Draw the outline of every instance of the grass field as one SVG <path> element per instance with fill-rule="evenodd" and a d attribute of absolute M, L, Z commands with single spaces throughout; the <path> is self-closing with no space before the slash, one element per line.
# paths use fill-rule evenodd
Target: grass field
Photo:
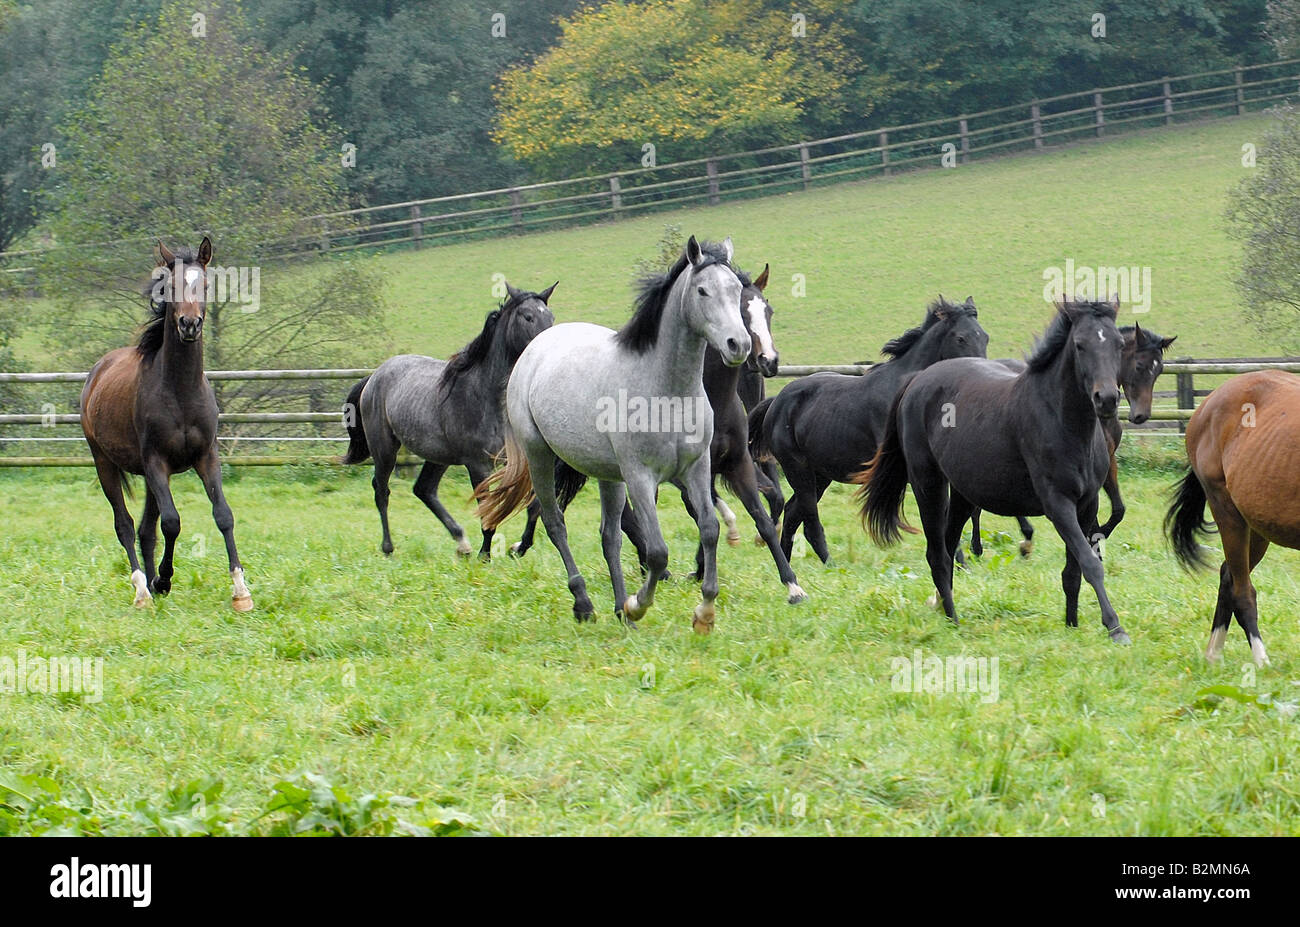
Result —
<path fill-rule="evenodd" d="M 1108 589 L 1134 646 L 1111 646 L 1086 588 L 1077 631 L 1062 625 L 1061 544 L 1042 520 L 1033 557 L 1018 559 L 1010 521 L 986 517 L 987 556 L 957 580 L 960 629 L 924 604 L 931 590 L 919 539 L 881 552 L 860 531 L 846 487 L 833 487 L 821 509 L 837 566 L 827 570 L 798 546 L 794 565 L 811 601 L 790 608 L 766 551 L 749 544 L 720 550 L 719 627 L 708 639 L 689 631 L 697 591 L 683 579 L 669 582 L 636 632 L 614 624 L 592 490 L 571 509 L 570 536 L 602 619 L 577 627 L 559 559 L 544 537 L 525 561 L 461 562 L 443 530 L 409 491 L 409 476 L 394 481 L 394 557 L 382 557 L 367 468 L 234 469 L 226 484 L 257 609 L 233 613 L 223 550 L 197 479 L 174 481 L 183 524 L 173 595 L 135 611 L 110 513 L 90 470 L 0 472 L 1 660 L 27 656 L 103 658 L 103 695 L 0 694 L 0 832 L 265 832 L 297 828 L 386 833 L 394 811 L 436 829 L 495 833 L 1300 834 L 1300 730 L 1291 708 L 1300 698 L 1300 593 L 1293 552 L 1273 550 L 1256 574 L 1270 666 L 1256 671 L 1235 625 L 1221 667 L 1203 662 L 1217 578 L 1180 572 L 1159 531 L 1181 448 L 1129 440 L 1121 454 L 1129 515 L 1108 546 Z M 1242 318 L 1231 283 L 1237 256 L 1221 224 L 1225 193 L 1241 174 L 1241 144 L 1260 139 L 1266 117 L 1248 117 L 739 204 L 510 239 L 372 257 L 389 275 L 390 339 L 358 346 L 357 365 L 408 350 L 447 355 L 480 328 L 494 272 L 535 290 L 558 278 L 556 317 L 617 324 L 628 315 L 630 271 L 670 222 L 709 238 L 734 234 L 742 267 L 772 262 L 776 337 L 786 363 L 855 362 L 916 321 L 933 295 L 975 296 L 996 357 L 1020 352 L 1046 322 L 1042 270 L 1065 262 L 1151 266 L 1154 308 L 1141 324 L 1179 337 L 1178 355 L 1225 356 L 1275 352 Z M 996 659 L 997 687 L 984 693 L 899 691 L 896 660 Z M 677 572 L 689 566 L 695 529 L 667 495 L 661 509 Z M 462 523 L 471 524 L 468 483 L 458 471 L 442 495 Z M 31 336 L 20 347 L 33 368 L 47 369 Z M 807 297 L 789 294 L 794 273 L 806 275 Z M 382 809 L 374 793 L 417 801 Z"/>
<path fill-rule="evenodd" d="M 558 557 L 544 540 L 525 561 L 458 562 L 450 539 L 399 480 L 394 495 L 395 556 L 381 556 L 366 470 L 241 473 L 227 485 L 257 609 L 246 616 L 230 611 L 222 548 L 196 479 L 176 480 L 184 525 L 175 590 L 147 612 L 134 610 L 107 506 L 87 470 L 31 475 L 0 472 L 3 511 L 0 653 L 104 657 L 103 701 L 39 694 L 1 696 L 0 761 L 5 775 L 38 773 L 69 789 L 88 786 L 99 809 L 167 806 L 167 789 L 210 776 L 223 781 L 231 828 L 257 830 L 273 784 L 307 770 L 352 793 L 390 792 L 460 809 L 492 833 L 1285 834 L 1300 832 L 1300 726 L 1282 711 L 1227 699 L 1212 708 L 1197 691 L 1215 684 L 1295 702 L 1300 600 L 1292 552 L 1274 551 L 1256 574 L 1271 665 L 1255 674 L 1235 626 L 1222 667 L 1207 667 L 1202 656 L 1216 586 L 1212 575 L 1186 576 L 1175 567 L 1158 529 L 1172 456 L 1134 451 L 1122 475 L 1131 510 L 1108 550 L 1108 587 L 1134 646 L 1110 645 L 1085 587 L 1079 630 L 1064 628 L 1059 581 L 1062 546 L 1045 525 L 1031 559 L 1017 558 L 1009 520 L 985 518 L 991 549 L 958 583 L 959 630 L 923 604 L 930 590 L 919 540 L 880 552 L 859 531 L 843 486 L 830 492 L 823 509 L 837 568 L 825 569 L 811 556 L 794 560 L 811 602 L 788 607 L 767 553 L 749 543 L 721 550 L 718 631 L 701 639 L 688 626 L 697 593 L 685 580 L 668 582 L 637 632 L 615 625 L 596 527 L 595 492 L 584 493 L 570 515 L 571 537 L 602 617 L 595 625 L 576 626 Z M 999 661 L 996 695 L 894 691 L 893 659 L 965 656 Z M 673 504 L 663 506 L 674 568 L 686 565 L 693 549 L 692 526 Z M 463 476 L 444 495 L 469 516 Z"/>

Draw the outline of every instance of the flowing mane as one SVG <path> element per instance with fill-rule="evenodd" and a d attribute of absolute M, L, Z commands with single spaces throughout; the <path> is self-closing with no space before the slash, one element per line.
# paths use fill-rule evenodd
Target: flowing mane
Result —
<path fill-rule="evenodd" d="M 1098 318 L 1108 318 L 1114 322 L 1117 315 L 1115 306 L 1107 302 L 1071 301 L 1058 303 L 1056 307 L 1056 314 L 1044 332 L 1036 341 L 1031 351 L 1026 357 L 1026 364 L 1030 371 L 1039 372 L 1050 366 L 1066 343 L 1073 324 L 1071 318 L 1070 312 L 1085 313 Z"/>
<path fill-rule="evenodd" d="M 149 310 L 149 317 L 140 329 L 137 341 L 137 350 L 146 361 L 151 360 L 163 346 L 168 302 L 155 302 L 152 297 L 159 278 L 151 275 L 149 280 L 142 288 L 141 292 L 146 298 Z M 173 251 L 175 260 L 185 264 L 198 262 L 197 252 L 189 246 L 178 246 Z"/>
<path fill-rule="evenodd" d="M 633 315 L 615 335 L 617 343 L 635 353 L 642 354 L 650 350 L 657 342 L 661 319 L 668 295 L 675 281 L 688 265 L 687 254 L 683 252 L 668 271 L 662 274 L 645 276 L 638 281 L 638 294 Z M 699 242 L 702 260 L 696 269 L 703 269 L 714 264 L 729 265 L 727 256 L 721 245 L 710 242 Z"/>
<path fill-rule="evenodd" d="M 901 357 L 921 339 L 929 329 L 945 318 L 960 315 L 977 317 L 977 312 L 974 306 L 950 303 L 941 296 L 928 306 L 926 316 L 921 325 L 917 326 L 885 344 L 881 350 L 881 354 L 895 360 Z"/>
<path fill-rule="evenodd" d="M 525 299 L 536 294 L 522 293 L 517 297 L 507 297 L 498 307 L 487 314 L 483 327 L 479 334 L 464 347 L 449 358 L 439 383 L 439 388 L 442 393 L 450 392 L 460 376 L 487 360 L 493 338 L 504 313 L 514 308 Z"/>

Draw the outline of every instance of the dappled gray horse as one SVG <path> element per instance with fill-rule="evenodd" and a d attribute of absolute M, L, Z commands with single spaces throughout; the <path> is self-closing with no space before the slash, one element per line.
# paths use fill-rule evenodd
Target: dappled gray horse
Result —
<path fill-rule="evenodd" d="M 460 555 L 467 556 L 473 551 L 462 529 L 438 498 L 438 485 L 449 466 L 464 465 L 474 486 L 486 479 L 505 439 L 501 395 L 516 360 L 537 334 L 553 326 L 553 315 L 547 304 L 556 284 L 539 293 L 519 291 L 507 283 L 507 299 L 487 316 L 482 330 L 465 348 L 446 361 L 420 355 L 399 355 L 386 361 L 351 389 L 343 411 L 351 442 L 342 462 L 353 465 L 374 456 L 374 496 L 382 524 L 382 551 L 388 555 L 394 550 L 388 523 L 389 480 L 401 446 L 426 461 L 412 489 L 451 533 Z M 480 558 L 489 560 L 494 530 L 484 527 Z"/>
<path fill-rule="evenodd" d="M 565 481 L 567 472 L 597 478 L 600 487 L 602 548 L 610 571 L 617 614 L 631 625 L 652 606 L 655 588 L 666 567 L 668 552 L 657 518 L 654 499 L 658 485 L 669 481 L 684 491 L 694 512 L 704 553 L 700 604 L 693 613 L 693 628 L 704 634 L 713 629 L 717 591 L 716 551 L 719 529 L 711 501 L 709 451 L 714 419 L 701 379 L 706 346 L 713 346 L 728 365 L 741 365 L 750 352 L 750 338 L 740 313 L 741 283 L 729 264 L 733 253 L 730 238 L 719 245 L 699 244 L 693 236 L 668 273 L 643 280 L 634 315 L 619 332 L 587 323 L 565 323 L 539 335 L 522 354 L 509 380 L 506 399 L 505 465 L 477 490 L 484 528 L 494 528 L 535 493 L 545 528 L 564 561 L 577 620 L 590 620 L 595 612 L 569 548 L 565 520 L 556 496 L 557 480 Z M 626 500 L 630 501 L 646 543 L 647 575 L 638 592 L 627 598 L 622 571 L 620 517 Z"/>

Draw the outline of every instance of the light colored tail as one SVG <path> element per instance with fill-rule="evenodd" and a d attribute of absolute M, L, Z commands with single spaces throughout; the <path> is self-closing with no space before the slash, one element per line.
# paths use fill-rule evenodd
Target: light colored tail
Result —
<path fill-rule="evenodd" d="M 525 453 L 515 438 L 508 423 L 505 428 L 504 463 L 475 488 L 474 497 L 478 502 L 477 513 L 484 530 L 494 530 L 512 514 L 529 503 L 533 497 L 532 480 Z"/>

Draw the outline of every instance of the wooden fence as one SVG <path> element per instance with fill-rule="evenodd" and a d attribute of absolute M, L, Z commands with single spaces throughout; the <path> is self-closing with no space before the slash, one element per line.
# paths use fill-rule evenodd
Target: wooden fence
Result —
<path fill-rule="evenodd" d="M 1124 423 L 1127 433 L 1142 435 L 1177 434 L 1196 407 L 1196 401 L 1212 390 L 1196 387 L 1196 377 L 1219 379 L 1223 376 L 1268 369 L 1300 373 L 1300 358 L 1241 358 L 1205 361 L 1186 358 L 1166 363 L 1165 372 L 1175 377 L 1176 389 L 1157 392 L 1152 421 L 1140 427 Z M 341 412 L 294 411 L 222 413 L 221 423 L 260 424 L 303 423 L 317 425 L 333 423 L 341 426 L 336 436 L 278 437 L 221 436 L 222 440 L 245 442 L 270 441 L 280 443 L 301 441 L 319 445 L 345 441 Z M 0 467 L 93 466 L 91 457 L 70 455 L 22 456 L 4 454 L 5 445 L 29 442 L 53 442 L 66 447 L 85 447 L 80 435 L 32 438 L 0 435 Z M 371 373 L 369 368 L 208 371 L 211 380 L 356 380 Z M 336 456 L 324 454 L 283 454 L 224 456 L 223 462 L 234 466 L 271 466 L 301 464 L 337 464 Z M 0 426 L 39 426 L 43 429 L 80 424 L 76 413 L 6 413 L 0 414 Z M 51 373 L 0 373 L 0 384 L 28 384 L 77 383 L 85 380 L 85 372 L 55 372 Z M 783 365 L 776 376 L 784 378 L 800 377 L 819 372 L 862 374 L 871 368 L 871 364 L 847 364 L 839 365 Z M 399 463 L 417 463 L 416 458 L 403 458 Z"/>
<path fill-rule="evenodd" d="M 1294 96 L 1300 87 L 1300 58 L 1100 88 L 967 114 L 760 149 L 549 182 L 367 207 L 308 217 L 299 236 L 267 246 L 271 255 L 283 257 L 387 246 L 419 247 L 451 240 L 632 216 L 656 209 L 798 190 L 925 166 L 960 165 L 974 158 L 1018 149 L 1038 150 L 1056 142 L 1108 137 L 1127 129 L 1169 125 L 1182 120 L 1246 114 Z M 39 250 L 0 252 L 0 268 L 19 273 Z"/>

